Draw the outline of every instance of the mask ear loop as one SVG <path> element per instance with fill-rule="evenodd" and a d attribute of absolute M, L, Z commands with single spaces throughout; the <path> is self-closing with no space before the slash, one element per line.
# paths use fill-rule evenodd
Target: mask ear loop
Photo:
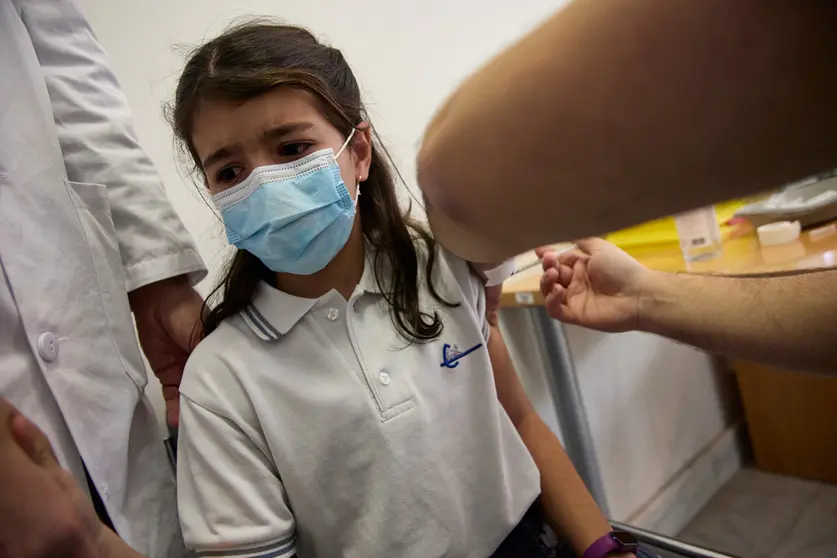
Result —
<path fill-rule="evenodd" d="M 350 133 L 347 138 L 338 151 L 334 156 L 334 158 L 336 161 L 349 144 L 355 134 L 356 128 L 353 127 Z"/>
<path fill-rule="evenodd" d="M 356 131 L 356 127 L 352 127 L 351 131 L 347 138 L 338 151 L 334 156 L 335 162 L 344 151 L 349 144 L 353 137 Z M 359 187 L 360 185 L 360 176 L 356 177 L 358 181 L 356 185 L 356 195 L 354 201 L 354 209 L 356 212 L 360 191 Z"/>
<path fill-rule="evenodd" d="M 361 194 L 360 189 L 360 177 L 358 177 L 357 180 L 356 191 L 356 195 L 354 201 L 354 210 L 357 211 L 357 209 L 359 198 Z"/>

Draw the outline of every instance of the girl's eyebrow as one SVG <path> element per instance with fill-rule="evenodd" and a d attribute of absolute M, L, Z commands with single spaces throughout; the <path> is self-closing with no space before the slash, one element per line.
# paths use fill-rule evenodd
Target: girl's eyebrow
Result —
<path fill-rule="evenodd" d="M 240 150 L 240 144 L 234 144 L 222 147 L 216 150 L 205 159 L 202 162 L 203 169 L 207 169 L 221 160 L 230 157 L 235 151 Z"/>
<path fill-rule="evenodd" d="M 280 138 L 294 132 L 305 131 L 314 128 L 314 124 L 309 122 L 293 122 L 266 129 L 263 134 L 265 138 Z"/>
<path fill-rule="evenodd" d="M 306 131 L 315 128 L 315 124 L 308 122 L 293 122 L 266 129 L 263 133 L 263 137 L 273 139 L 279 138 L 295 132 Z M 223 159 L 230 157 L 236 152 L 241 151 L 241 145 L 237 143 L 224 146 L 212 152 L 202 163 L 203 168 L 206 169 Z"/>

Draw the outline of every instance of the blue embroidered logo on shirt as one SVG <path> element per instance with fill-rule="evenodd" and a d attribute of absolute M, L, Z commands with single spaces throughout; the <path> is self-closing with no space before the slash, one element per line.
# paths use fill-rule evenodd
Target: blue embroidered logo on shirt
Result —
<path fill-rule="evenodd" d="M 464 351 L 460 351 L 457 345 L 444 344 L 442 354 L 443 359 L 440 365 L 441 367 L 454 368 L 458 366 L 461 359 L 477 350 L 484 345 L 480 343 Z"/>

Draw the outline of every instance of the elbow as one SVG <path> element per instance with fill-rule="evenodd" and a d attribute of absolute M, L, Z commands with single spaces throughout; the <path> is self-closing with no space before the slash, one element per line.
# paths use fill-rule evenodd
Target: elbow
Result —
<path fill-rule="evenodd" d="M 453 136 L 450 123 L 442 122 L 438 124 L 434 122 L 428 129 L 416 162 L 418 186 L 422 193 L 428 222 L 437 240 L 450 251 L 468 261 L 481 263 L 502 261 L 522 251 L 514 235 L 514 228 L 510 226 L 506 209 L 508 192 L 502 187 L 498 187 L 493 168 L 486 164 L 484 154 L 475 151 L 469 143 Z"/>
<path fill-rule="evenodd" d="M 418 187 L 422 192 L 428 216 L 436 216 L 441 220 L 456 223 L 466 228 L 472 228 L 479 225 L 478 205 L 473 202 L 479 198 L 475 186 L 480 183 L 481 166 L 474 159 L 470 149 L 455 135 L 456 123 L 451 120 L 449 107 L 445 107 L 434 119 L 426 131 L 416 162 Z"/>
<path fill-rule="evenodd" d="M 419 154 L 417 162 L 417 178 L 418 186 L 421 191 L 428 216 L 437 216 L 444 219 L 461 221 L 461 214 L 465 206 L 462 202 L 461 196 L 457 189 L 449 186 L 456 183 L 455 177 L 452 177 L 453 171 L 442 158 L 434 155 L 434 150 L 426 141 Z"/>
<path fill-rule="evenodd" d="M 496 231 L 484 225 L 490 221 L 483 215 L 481 204 L 473 202 L 479 198 L 473 193 L 468 191 L 469 183 L 467 177 L 462 176 L 461 170 L 451 166 L 450 161 L 432 156 L 432 151 L 422 150 L 418 163 L 418 178 L 423 197 L 426 216 L 431 229 L 437 241 L 459 257 L 472 262 L 494 262 L 503 260 L 496 251 L 502 242 L 502 238 L 495 238 Z"/>

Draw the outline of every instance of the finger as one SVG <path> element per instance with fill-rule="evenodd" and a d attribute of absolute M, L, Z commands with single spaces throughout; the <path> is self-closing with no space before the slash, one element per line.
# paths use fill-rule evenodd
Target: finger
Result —
<path fill-rule="evenodd" d="M 556 252 L 554 248 L 552 246 L 546 245 L 548 246 L 542 246 L 535 249 L 535 253 L 539 258 L 543 258 L 546 254 L 552 252 L 552 253 Z"/>
<path fill-rule="evenodd" d="M 0 398 L 0 445 L 7 443 L 15 444 L 15 441 L 11 434 L 11 421 L 13 417 L 19 414 L 16 408 L 3 398 Z"/>
<path fill-rule="evenodd" d="M 30 458 L 34 462 L 39 465 L 48 468 L 60 468 L 59 464 L 49 441 L 45 434 L 33 423 L 21 414 L 17 412 L 11 419 L 9 424 L 12 435 L 18 444 Z"/>
<path fill-rule="evenodd" d="M 174 399 L 166 399 L 166 412 L 167 424 L 172 428 L 178 428 L 179 424 L 179 398 Z"/>
<path fill-rule="evenodd" d="M 65 492 L 78 491 L 79 489 L 77 482 L 73 474 L 67 470 L 59 467 L 53 471 L 52 477 L 61 487 Z"/>
<path fill-rule="evenodd" d="M 569 306 L 567 304 L 567 290 L 557 284 L 554 290 L 545 300 L 545 307 L 549 315 L 553 318 L 567 324 L 578 325 L 579 323 Z"/>
<path fill-rule="evenodd" d="M 550 293 L 547 294 L 544 302 L 547 312 L 552 318 L 563 321 L 565 320 L 565 307 L 563 303 L 565 296 L 565 289 L 559 285 L 555 285 Z"/>
<path fill-rule="evenodd" d="M 589 259 L 590 256 L 576 249 L 575 249 L 562 253 L 558 258 L 558 263 L 561 265 L 565 265 L 571 267 L 573 267 L 576 261 L 583 260 L 585 261 Z"/>
<path fill-rule="evenodd" d="M 546 252 L 541 258 L 541 265 L 543 270 L 546 270 L 557 265 L 558 257 L 558 253 L 554 252 Z"/>
<path fill-rule="evenodd" d="M 166 407 L 166 415 L 167 423 L 170 427 L 175 428 L 179 425 L 179 403 L 180 397 L 178 385 L 163 385 L 162 389 Z"/>
<path fill-rule="evenodd" d="M 565 288 L 569 286 L 572 281 L 574 274 L 574 268 L 563 264 L 557 269 L 558 280 L 557 278 L 558 283 Z M 578 263 L 582 260 L 580 260 L 575 263 Z"/>
<path fill-rule="evenodd" d="M 163 396 L 166 401 L 175 401 L 179 399 L 179 387 L 176 385 L 162 385 Z"/>
<path fill-rule="evenodd" d="M 558 270 L 554 268 L 550 268 L 545 271 L 540 280 L 540 288 L 541 294 L 545 297 L 549 295 L 552 291 L 559 278 L 559 274 Z"/>

